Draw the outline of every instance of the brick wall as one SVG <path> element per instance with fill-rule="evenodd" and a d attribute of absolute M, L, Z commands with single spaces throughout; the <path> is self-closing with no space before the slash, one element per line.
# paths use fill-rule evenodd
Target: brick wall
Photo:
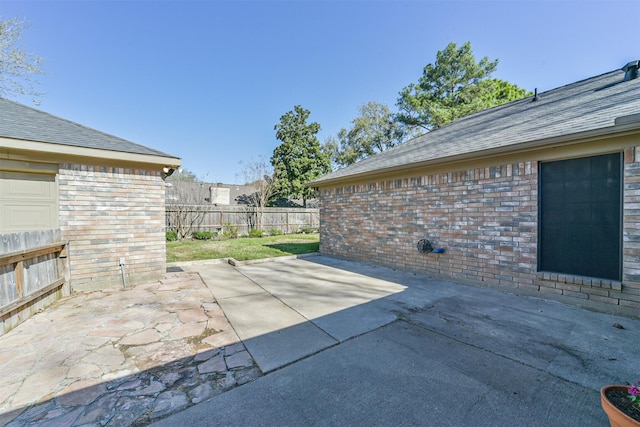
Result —
<path fill-rule="evenodd" d="M 624 160 L 623 225 L 623 280 L 622 285 L 608 291 L 607 297 L 613 299 L 612 303 L 617 302 L 622 306 L 633 310 L 636 316 L 640 316 L 640 147 L 625 149 Z"/>
<path fill-rule="evenodd" d="M 321 189 L 321 253 L 331 256 L 373 263 L 396 269 L 529 295 L 537 295 L 604 311 L 637 316 L 640 303 L 640 164 L 636 163 L 633 150 L 625 155 L 624 266 L 623 283 L 547 273 L 537 271 L 538 207 L 538 163 L 533 161 L 453 172 Z M 416 246 L 419 239 L 428 239 L 434 247 L 446 248 L 445 254 L 420 254 Z"/>
<path fill-rule="evenodd" d="M 165 188 L 160 172 L 145 170 L 72 164 L 61 164 L 58 177 L 59 189 L 60 226 L 63 239 L 70 241 L 70 266 L 73 289 L 94 289 L 123 286 L 123 280 L 119 261 L 122 256 L 125 261 L 125 275 L 128 286 L 159 279 L 164 273 L 166 266 L 165 209 Z"/>

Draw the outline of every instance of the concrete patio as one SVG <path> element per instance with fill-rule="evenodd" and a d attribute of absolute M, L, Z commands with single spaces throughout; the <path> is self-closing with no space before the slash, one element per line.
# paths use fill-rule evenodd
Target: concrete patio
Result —
<path fill-rule="evenodd" d="M 608 421 L 599 404 L 599 388 L 606 384 L 637 380 L 639 369 L 636 355 L 640 338 L 640 321 L 586 310 L 554 302 L 443 281 L 364 264 L 319 256 L 232 267 L 224 264 L 183 266 L 186 271 L 198 271 L 213 292 L 242 341 L 266 376 L 159 421 L 158 426 L 192 425 L 285 426 L 313 425 L 546 426 L 604 426 Z"/>
<path fill-rule="evenodd" d="M 232 265 L 217 260 L 174 265 L 164 281 L 132 288 L 77 294 L 44 311 L 0 338 L 0 425 L 16 426 L 147 425 L 169 426 L 184 425 L 423 425 L 526 426 L 607 425 L 606 416 L 600 408 L 598 390 L 604 384 L 637 380 L 639 369 L 636 355 L 640 338 L 640 321 L 581 309 L 563 304 L 447 282 L 378 267 L 317 256 Z"/>

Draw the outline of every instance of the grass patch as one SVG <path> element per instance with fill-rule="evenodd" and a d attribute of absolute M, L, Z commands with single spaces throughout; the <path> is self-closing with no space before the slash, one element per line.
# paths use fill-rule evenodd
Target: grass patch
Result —
<path fill-rule="evenodd" d="M 223 258 L 232 258 L 241 261 L 317 252 L 319 248 L 319 234 L 293 234 L 288 235 L 253 238 L 244 238 L 215 241 L 181 241 L 167 242 L 167 262 L 179 262 Z"/>

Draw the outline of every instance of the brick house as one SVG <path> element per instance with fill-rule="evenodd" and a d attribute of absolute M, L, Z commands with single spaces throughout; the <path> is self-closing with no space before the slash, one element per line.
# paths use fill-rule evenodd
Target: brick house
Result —
<path fill-rule="evenodd" d="M 319 189 L 321 205 L 321 253 L 331 256 L 373 263 L 400 270 L 557 300 L 602 311 L 640 316 L 640 86 L 636 61 L 621 69 L 471 115 L 382 153 L 325 176 L 309 184 Z M 444 248 L 444 253 L 418 251 L 419 241 L 427 240 L 433 248 Z"/>
<path fill-rule="evenodd" d="M 123 285 L 123 261 L 127 285 L 158 279 L 165 271 L 166 260 L 165 231 L 165 177 L 181 164 L 179 158 L 106 134 L 11 101 L 0 99 L 0 235 L 40 230 L 56 230 L 63 240 L 69 242 L 69 263 L 71 284 L 74 289 L 93 289 Z"/>

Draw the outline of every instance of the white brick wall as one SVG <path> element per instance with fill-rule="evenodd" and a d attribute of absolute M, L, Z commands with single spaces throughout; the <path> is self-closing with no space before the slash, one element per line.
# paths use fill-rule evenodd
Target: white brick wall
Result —
<path fill-rule="evenodd" d="M 166 266 L 165 211 L 165 187 L 160 172 L 147 170 L 73 164 L 61 164 L 59 171 L 59 187 L 60 225 L 63 239 L 70 241 L 70 266 L 73 289 L 95 289 L 122 286 L 122 277 L 119 259 L 124 257 L 127 285 L 156 280 L 164 274 Z"/>

